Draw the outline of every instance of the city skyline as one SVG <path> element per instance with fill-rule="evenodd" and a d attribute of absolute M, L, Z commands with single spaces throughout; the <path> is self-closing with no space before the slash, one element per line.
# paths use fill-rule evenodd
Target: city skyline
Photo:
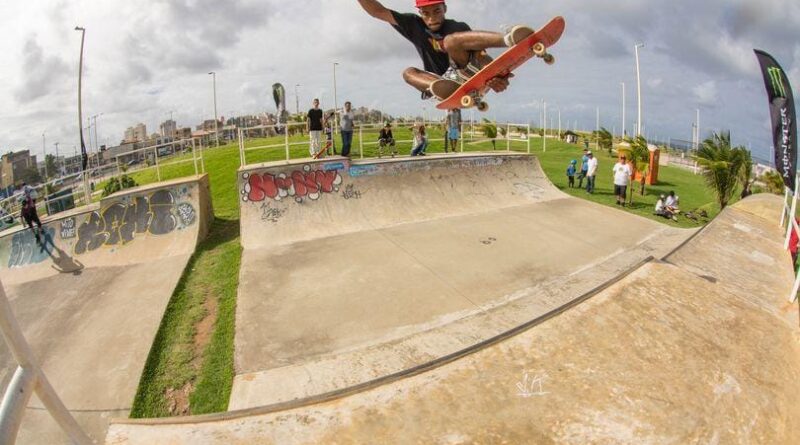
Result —
<path fill-rule="evenodd" d="M 136 3 L 51 0 L 37 4 L 13 5 L 2 20 L 11 37 L 0 44 L 8 62 L 0 69 L 7 81 L 0 89 L 4 105 L 0 115 L 7 124 L 0 131 L 0 143 L 4 148 L 42 153 L 42 133 L 46 133 L 48 153 L 57 140 L 65 146 L 79 145 L 77 122 L 77 68 L 80 38 L 74 26 L 85 26 L 84 116 L 98 115 L 99 145 L 118 143 L 126 128 L 141 122 L 154 129 L 170 118 L 187 127 L 213 118 L 212 84 L 207 72 L 216 71 L 220 117 L 275 111 L 269 86 L 278 81 L 286 86 L 288 107 L 293 111 L 297 84 L 301 111 L 307 109 L 313 97 L 319 97 L 326 108 L 333 105 L 333 63 L 337 61 L 338 104 L 348 101 L 396 115 L 436 115 L 435 102 L 420 102 L 418 94 L 404 84 L 399 73 L 408 66 L 421 66 L 413 47 L 389 26 L 367 16 L 354 1 L 232 1 L 223 6 L 208 0 Z M 621 82 L 626 82 L 626 126 L 630 134 L 636 118 L 636 96 L 633 45 L 640 43 L 645 134 L 651 137 L 691 139 L 698 108 L 703 139 L 712 131 L 731 130 L 734 144 L 746 145 L 758 158 L 771 158 L 771 139 L 766 98 L 752 48 L 760 48 L 772 53 L 782 64 L 796 89 L 800 79 L 800 46 L 792 31 L 800 25 L 800 4 L 778 0 L 755 3 L 716 0 L 697 5 L 684 0 L 666 4 L 634 0 L 621 5 L 609 0 L 583 2 L 575 0 L 531 6 L 528 2 L 479 0 L 470 2 L 450 0 L 448 17 L 469 23 L 474 29 L 498 30 L 501 24 L 523 21 L 535 27 L 560 14 L 568 20 L 566 34 L 553 51 L 558 60 L 553 67 L 531 62 L 520 70 L 507 93 L 487 97 L 492 109 L 482 117 L 503 121 L 516 120 L 538 124 L 542 100 L 548 102 L 548 122 L 561 111 L 563 128 L 594 130 L 598 107 L 603 127 L 621 133 Z M 411 0 L 388 0 L 384 5 L 402 12 L 414 12 Z"/>

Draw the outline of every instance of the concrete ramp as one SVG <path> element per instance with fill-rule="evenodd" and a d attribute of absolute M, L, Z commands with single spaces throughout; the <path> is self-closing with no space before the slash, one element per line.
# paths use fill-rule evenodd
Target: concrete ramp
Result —
<path fill-rule="evenodd" d="M 651 255 L 668 252 L 691 234 L 603 206 L 566 196 L 549 183 L 534 156 L 490 153 L 358 162 L 338 157 L 320 162 L 270 163 L 240 169 L 241 224 L 243 251 L 236 324 L 235 378 L 229 409 L 243 409 L 312 399 L 397 376 L 470 347 L 559 308 L 583 294 L 621 274 Z"/>
<path fill-rule="evenodd" d="M 328 400 L 251 409 L 217 415 L 147 421 L 122 420 L 111 426 L 106 443 L 118 445 L 160 443 L 201 445 L 243 443 L 320 444 L 404 443 L 679 444 L 800 444 L 800 406 L 795 402 L 800 389 L 800 357 L 798 305 L 786 303 L 793 279 L 790 256 L 782 247 L 783 232 L 778 225 L 781 197 L 760 194 L 728 208 L 694 238 L 661 261 L 657 259 L 635 266 L 629 275 L 589 294 L 588 299 L 557 316 L 515 332 L 498 342 L 478 348 L 460 358 L 386 384 L 360 390 Z"/>
<path fill-rule="evenodd" d="M 81 425 L 98 441 L 104 437 L 110 416 L 126 416 L 131 406 L 144 364 L 170 297 L 196 245 L 206 234 L 212 216 L 207 175 L 128 190 L 103 199 L 99 204 L 45 220 L 44 243 L 37 244 L 30 230 L 15 230 L 0 234 L 0 276 L 18 321 L 54 388 Z M 66 443 L 67 439 L 36 398 L 30 402 L 17 443 Z M 16 366 L 2 342 L 0 352 L 4 388 Z"/>

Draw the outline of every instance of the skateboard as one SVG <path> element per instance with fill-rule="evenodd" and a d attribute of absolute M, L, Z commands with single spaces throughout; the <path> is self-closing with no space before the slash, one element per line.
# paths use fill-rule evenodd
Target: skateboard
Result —
<path fill-rule="evenodd" d="M 438 109 L 448 110 L 458 108 L 470 108 L 474 106 L 480 111 L 488 111 L 488 104 L 482 99 L 490 89 L 486 83 L 490 80 L 497 77 L 506 77 L 516 69 L 533 57 L 540 58 L 549 65 L 555 64 L 555 57 L 547 52 L 548 48 L 554 45 L 560 38 L 565 28 L 565 21 L 563 17 L 559 16 L 554 18 L 542 28 L 508 49 L 498 57 L 489 63 L 437 105 Z M 449 88 L 439 82 L 458 83 L 446 79 L 434 82 L 431 89 L 434 90 L 434 86 L 441 90 Z"/>

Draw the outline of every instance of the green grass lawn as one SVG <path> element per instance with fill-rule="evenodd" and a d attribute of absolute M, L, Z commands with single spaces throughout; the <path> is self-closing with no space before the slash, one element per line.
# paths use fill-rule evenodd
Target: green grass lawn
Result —
<path fill-rule="evenodd" d="M 235 307 L 240 263 L 239 208 L 236 173 L 240 162 L 238 145 L 229 144 L 218 148 L 206 148 L 203 153 L 205 169 L 209 176 L 215 219 L 207 239 L 200 245 L 190 261 L 169 303 L 147 361 L 130 416 L 140 418 L 219 412 L 226 411 L 233 378 Z M 682 218 L 676 223 L 651 215 L 658 195 L 673 190 L 680 196 L 682 210 L 705 209 L 712 219 L 719 211 L 712 194 L 705 187 L 701 176 L 679 168 L 661 167 L 659 185 L 647 188 L 644 196 L 636 195 L 633 206 L 619 209 L 674 226 L 696 227 L 701 224 Z M 598 152 L 599 170 L 595 194 L 589 195 L 584 190 L 567 188 L 566 167 L 571 159 L 581 159 L 582 146 L 547 140 L 547 151 L 543 151 L 541 138 L 531 138 L 531 152 L 537 155 L 546 174 L 557 187 L 570 195 L 615 207 L 611 169 L 616 160 L 606 152 Z M 254 149 L 246 152 L 248 163 L 285 160 L 285 147 Z M 161 166 L 161 179 L 165 180 L 194 175 L 193 163 Z M 429 128 L 429 153 L 444 152 L 443 132 L 442 128 Z M 376 130 L 363 133 L 364 157 L 376 156 Z M 157 182 L 157 176 L 155 168 L 129 173 L 141 185 Z M 246 148 L 283 143 L 283 137 L 247 140 Z M 491 142 L 464 143 L 464 151 L 493 151 Z M 291 146 L 290 157 L 296 159 L 308 157 L 308 147 L 304 144 Z M 411 140 L 411 132 L 406 128 L 394 128 L 394 135 L 396 140 Z M 360 158 L 361 137 L 356 132 L 351 156 Z M 399 155 L 408 155 L 412 148 L 410 142 L 400 142 L 398 146 Z M 525 141 L 513 141 L 512 150 L 527 151 Z M 506 141 L 497 141 L 497 149 L 506 150 Z M 170 161 L 191 159 L 191 155 L 182 155 Z M 302 137 L 292 137 L 289 142 L 303 142 Z"/>

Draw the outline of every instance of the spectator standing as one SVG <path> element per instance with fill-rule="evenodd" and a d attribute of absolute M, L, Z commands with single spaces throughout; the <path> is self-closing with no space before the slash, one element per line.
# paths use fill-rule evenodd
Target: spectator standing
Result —
<path fill-rule="evenodd" d="M 351 102 L 347 101 L 344 105 L 344 109 L 341 113 L 340 120 L 341 118 L 341 128 L 342 146 L 341 155 L 349 158 L 351 149 L 354 127 L 354 114 L 351 109 Z"/>
<path fill-rule="evenodd" d="M 461 109 L 454 109 L 449 111 L 448 116 L 448 137 L 450 148 L 454 154 L 457 150 L 458 141 L 460 137 L 461 115 Z M 445 149 L 446 154 L 448 148 L 446 144 Z"/>
<path fill-rule="evenodd" d="M 568 188 L 575 188 L 575 179 L 577 160 L 572 159 L 570 162 L 566 170 L 566 174 L 568 178 Z"/>
<path fill-rule="evenodd" d="M 594 157 L 592 152 L 588 150 L 587 154 L 588 158 L 587 165 L 587 170 L 586 177 L 587 181 L 586 190 L 590 194 L 594 192 L 595 188 L 595 183 L 596 175 L 598 167 L 598 160 Z"/>
<path fill-rule="evenodd" d="M 319 99 L 315 98 L 313 101 L 313 107 L 308 111 L 306 125 L 310 140 L 309 152 L 311 157 L 316 157 L 320 150 L 321 146 L 321 137 L 323 129 L 323 113 L 319 106 Z"/>
<path fill-rule="evenodd" d="M 621 156 L 612 169 L 614 178 L 614 192 L 616 199 L 616 204 L 624 207 L 627 194 L 627 190 L 632 174 L 632 170 L 628 164 L 625 156 Z"/>
<path fill-rule="evenodd" d="M 583 182 L 585 177 L 586 179 L 586 174 L 588 170 L 588 161 L 589 159 L 587 154 L 589 149 L 583 149 L 583 155 L 581 159 L 581 168 L 580 173 L 578 177 L 579 182 L 578 184 L 578 188 L 583 188 Z"/>

